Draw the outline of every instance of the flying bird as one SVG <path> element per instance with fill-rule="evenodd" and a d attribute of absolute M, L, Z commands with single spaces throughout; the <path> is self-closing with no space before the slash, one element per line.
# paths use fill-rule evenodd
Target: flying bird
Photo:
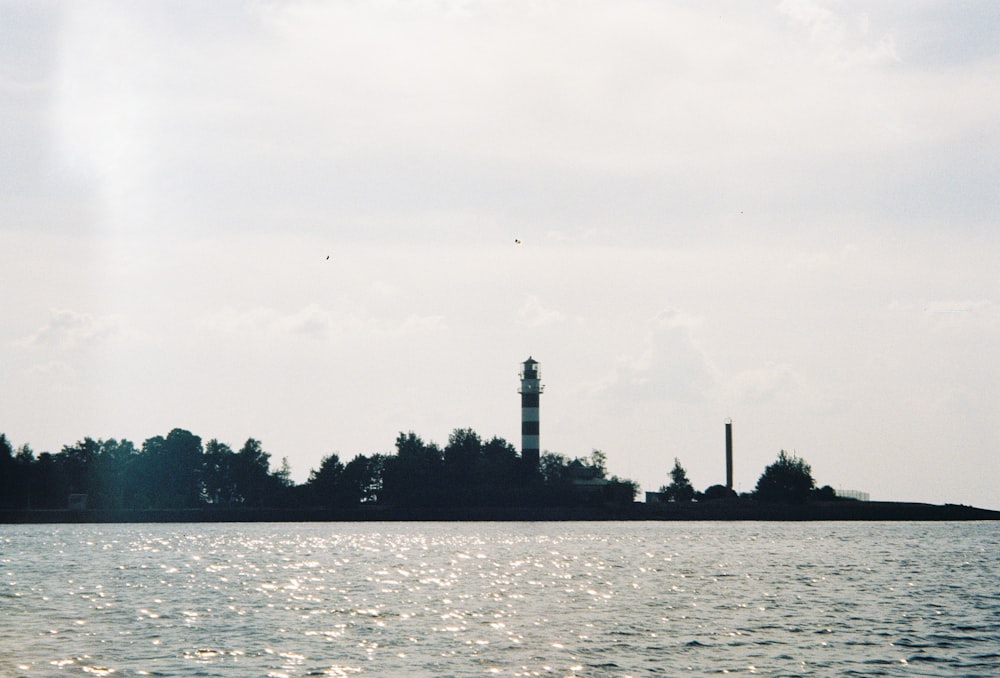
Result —
<path fill-rule="evenodd" d="M 519 245 L 521 244 L 521 240 L 516 238 L 515 237 L 514 243 L 515 241 L 515 244 Z"/>
<path fill-rule="evenodd" d="M 329 260 L 330 259 L 330 255 L 327 255 L 326 258 L 326 260 Z"/>

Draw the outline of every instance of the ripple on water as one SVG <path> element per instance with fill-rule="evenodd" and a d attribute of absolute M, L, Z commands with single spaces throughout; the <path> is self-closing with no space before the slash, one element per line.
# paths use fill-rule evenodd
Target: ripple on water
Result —
<path fill-rule="evenodd" d="M 989 525 L 565 523 L 198 525 L 13 527 L 0 543 L 1 637 L 12 640 L 0 650 L 0 674 L 179 675 L 237 676 L 456 675 L 571 675 L 606 676 L 720 672 L 807 675 L 902 675 L 907 672 L 1000 673 L 1000 593 L 996 592 L 998 537 Z M 952 567 L 959 552 L 963 567 Z"/>

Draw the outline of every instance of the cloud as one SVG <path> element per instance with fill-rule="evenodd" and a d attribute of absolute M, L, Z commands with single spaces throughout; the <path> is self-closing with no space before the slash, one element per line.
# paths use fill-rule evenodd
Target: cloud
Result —
<path fill-rule="evenodd" d="M 891 33 L 875 37 L 871 35 L 871 20 L 868 14 L 859 13 L 849 20 L 820 3 L 813 0 L 784 0 L 777 6 L 778 12 L 808 31 L 811 42 L 817 46 L 820 58 L 833 65 L 846 66 L 862 63 L 896 62 L 900 61 Z"/>
<path fill-rule="evenodd" d="M 453 237 L 489 220 L 505 224 L 516 217 L 568 241 L 607 231 L 611 220 L 619 239 L 662 237 L 683 227 L 662 228 L 665 213 L 678 223 L 756 204 L 758 216 L 813 205 L 857 206 L 856 195 L 894 207 L 899 203 L 880 184 L 893 179 L 897 196 L 923 177 L 918 170 L 939 152 L 913 156 L 915 144 L 986 135 L 987 159 L 998 106 L 989 92 L 996 73 L 903 74 L 885 66 L 895 58 L 886 18 L 832 5 L 796 0 L 762 11 L 730 6 L 724 17 L 667 3 L 516 3 L 504 8 L 489 3 L 400 5 L 368 2 L 223 5 L 209 21 L 185 6 L 68 6 L 63 22 L 51 114 L 63 161 L 93 175 L 102 187 L 105 226 L 124 229 L 268 229 L 276 223 L 298 230 L 336 229 L 340 238 L 426 238 L 429 220 Z M 960 185 L 979 175 L 980 202 L 989 199 L 990 174 L 968 170 Z"/>
<path fill-rule="evenodd" d="M 987 299 L 940 298 L 942 299 L 927 299 L 922 301 L 893 299 L 887 304 L 887 309 L 890 313 L 899 314 L 910 320 L 921 320 L 932 323 L 934 327 L 964 328 L 976 332 L 1000 330 L 1000 304 Z"/>
<path fill-rule="evenodd" d="M 731 378 L 727 380 L 726 387 L 727 394 L 737 402 L 765 402 L 773 399 L 780 394 L 801 393 L 802 389 L 801 379 L 790 365 L 769 363 L 763 367 L 746 370 L 737 373 Z"/>
<path fill-rule="evenodd" d="M 290 312 L 283 312 L 273 308 L 259 307 L 239 310 L 229 307 L 203 318 L 201 325 L 213 331 L 242 336 L 248 338 L 255 336 L 271 339 L 282 336 L 287 337 L 301 336 L 317 340 L 324 340 L 330 338 L 335 329 L 347 325 L 357 325 L 355 318 L 341 318 L 336 323 L 331 312 L 314 303 L 301 308 Z"/>
<path fill-rule="evenodd" d="M 925 312 L 933 314 L 950 314 L 967 313 L 980 314 L 984 315 L 995 310 L 994 304 L 986 300 L 936 300 L 932 301 L 928 301 L 925 307 Z"/>
<path fill-rule="evenodd" d="M 556 310 L 544 307 L 536 295 L 528 295 L 524 303 L 518 313 L 518 317 L 521 323 L 530 327 L 540 327 L 560 323 L 564 320 L 564 314 Z"/>
<path fill-rule="evenodd" d="M 49 361 L 32 365 L 23 370 L 25 375 L 33 378 L 37 377 L 51 379 L 58 381 L 67 381 L 77 377 L 77 370 L 63 361 Z"/>
<path fill-rule="evenodd" d="M 674 308 L 660 312 L 648 322 L 644 340 L 644 349 L 636 355 L 621 357 L 614 373 L 598 389 L 599 395 L 632 400 L 664 400 L 688 403 L 701 401 L 709 395 L 716 383 L 716 371 L 708 357 L 695 341 L 692 331 L 701 322 L 696 318 Z"/>
<path fill-rule="evenodd" d="M 244 341 L 254 337 L 268 341 L 302 338 L 318 342 L 338 341 L 352 338 L 361 340 L 377 336 L 406 336 L 421 335 L 447 330 L 446 316 L 433 314 L 424 315 L 410 314 L 400 320 L 379 319 L 359 313 L 339 312 L 315 303 L 290 312 L 268 307 L 258 307 L 241 310 L 228 307 L 204 317 L 200 325 L 210 331 L 242 337 Z"/>
<path fill-rule="evenodd" d="M 403 335 L 423 335 L 442 332 L 446 331 L 448 328 L 445 317 L 441 315 L 430 315 L 422 316 L 413 314 L 407 317 L 403 322 L 394 332 Z"/>
<path fill-rule="evenodd" d="M 66 309 L 56 309 L 51 312 L 49 320 L 34 333 L 20 340 L 19 344 L 25 346 L 57 348 L 61 350 L 70 350 L 84 346 L 92 345 L 120 334 L 122 329 L 122 320 L 116 315 L 98 316 Z"/>

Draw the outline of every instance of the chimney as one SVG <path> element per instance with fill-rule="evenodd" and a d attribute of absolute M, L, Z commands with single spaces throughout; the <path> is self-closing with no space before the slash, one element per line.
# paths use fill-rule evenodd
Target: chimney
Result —
<path fill-rule="evenodd" d="M 726 419 L 725 424 L 726 452 L 726 488 L 733 491 L 733 454 L 732 431 L 732 423 L 731 419 Z"/>

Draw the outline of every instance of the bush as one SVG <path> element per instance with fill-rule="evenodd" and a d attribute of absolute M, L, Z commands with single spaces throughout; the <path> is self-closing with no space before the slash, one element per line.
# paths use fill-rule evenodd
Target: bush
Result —
<path fill-rule="evenodd" d="M 754 493 L 755 498 L 761 501 L 774 502 L 803 503 L 808 498 L 810 491 L 816 486 L 811 474 L 811 467 L 802 459 L 780 450 L 777 461 L 768 466 L 758 480 Z"/>

